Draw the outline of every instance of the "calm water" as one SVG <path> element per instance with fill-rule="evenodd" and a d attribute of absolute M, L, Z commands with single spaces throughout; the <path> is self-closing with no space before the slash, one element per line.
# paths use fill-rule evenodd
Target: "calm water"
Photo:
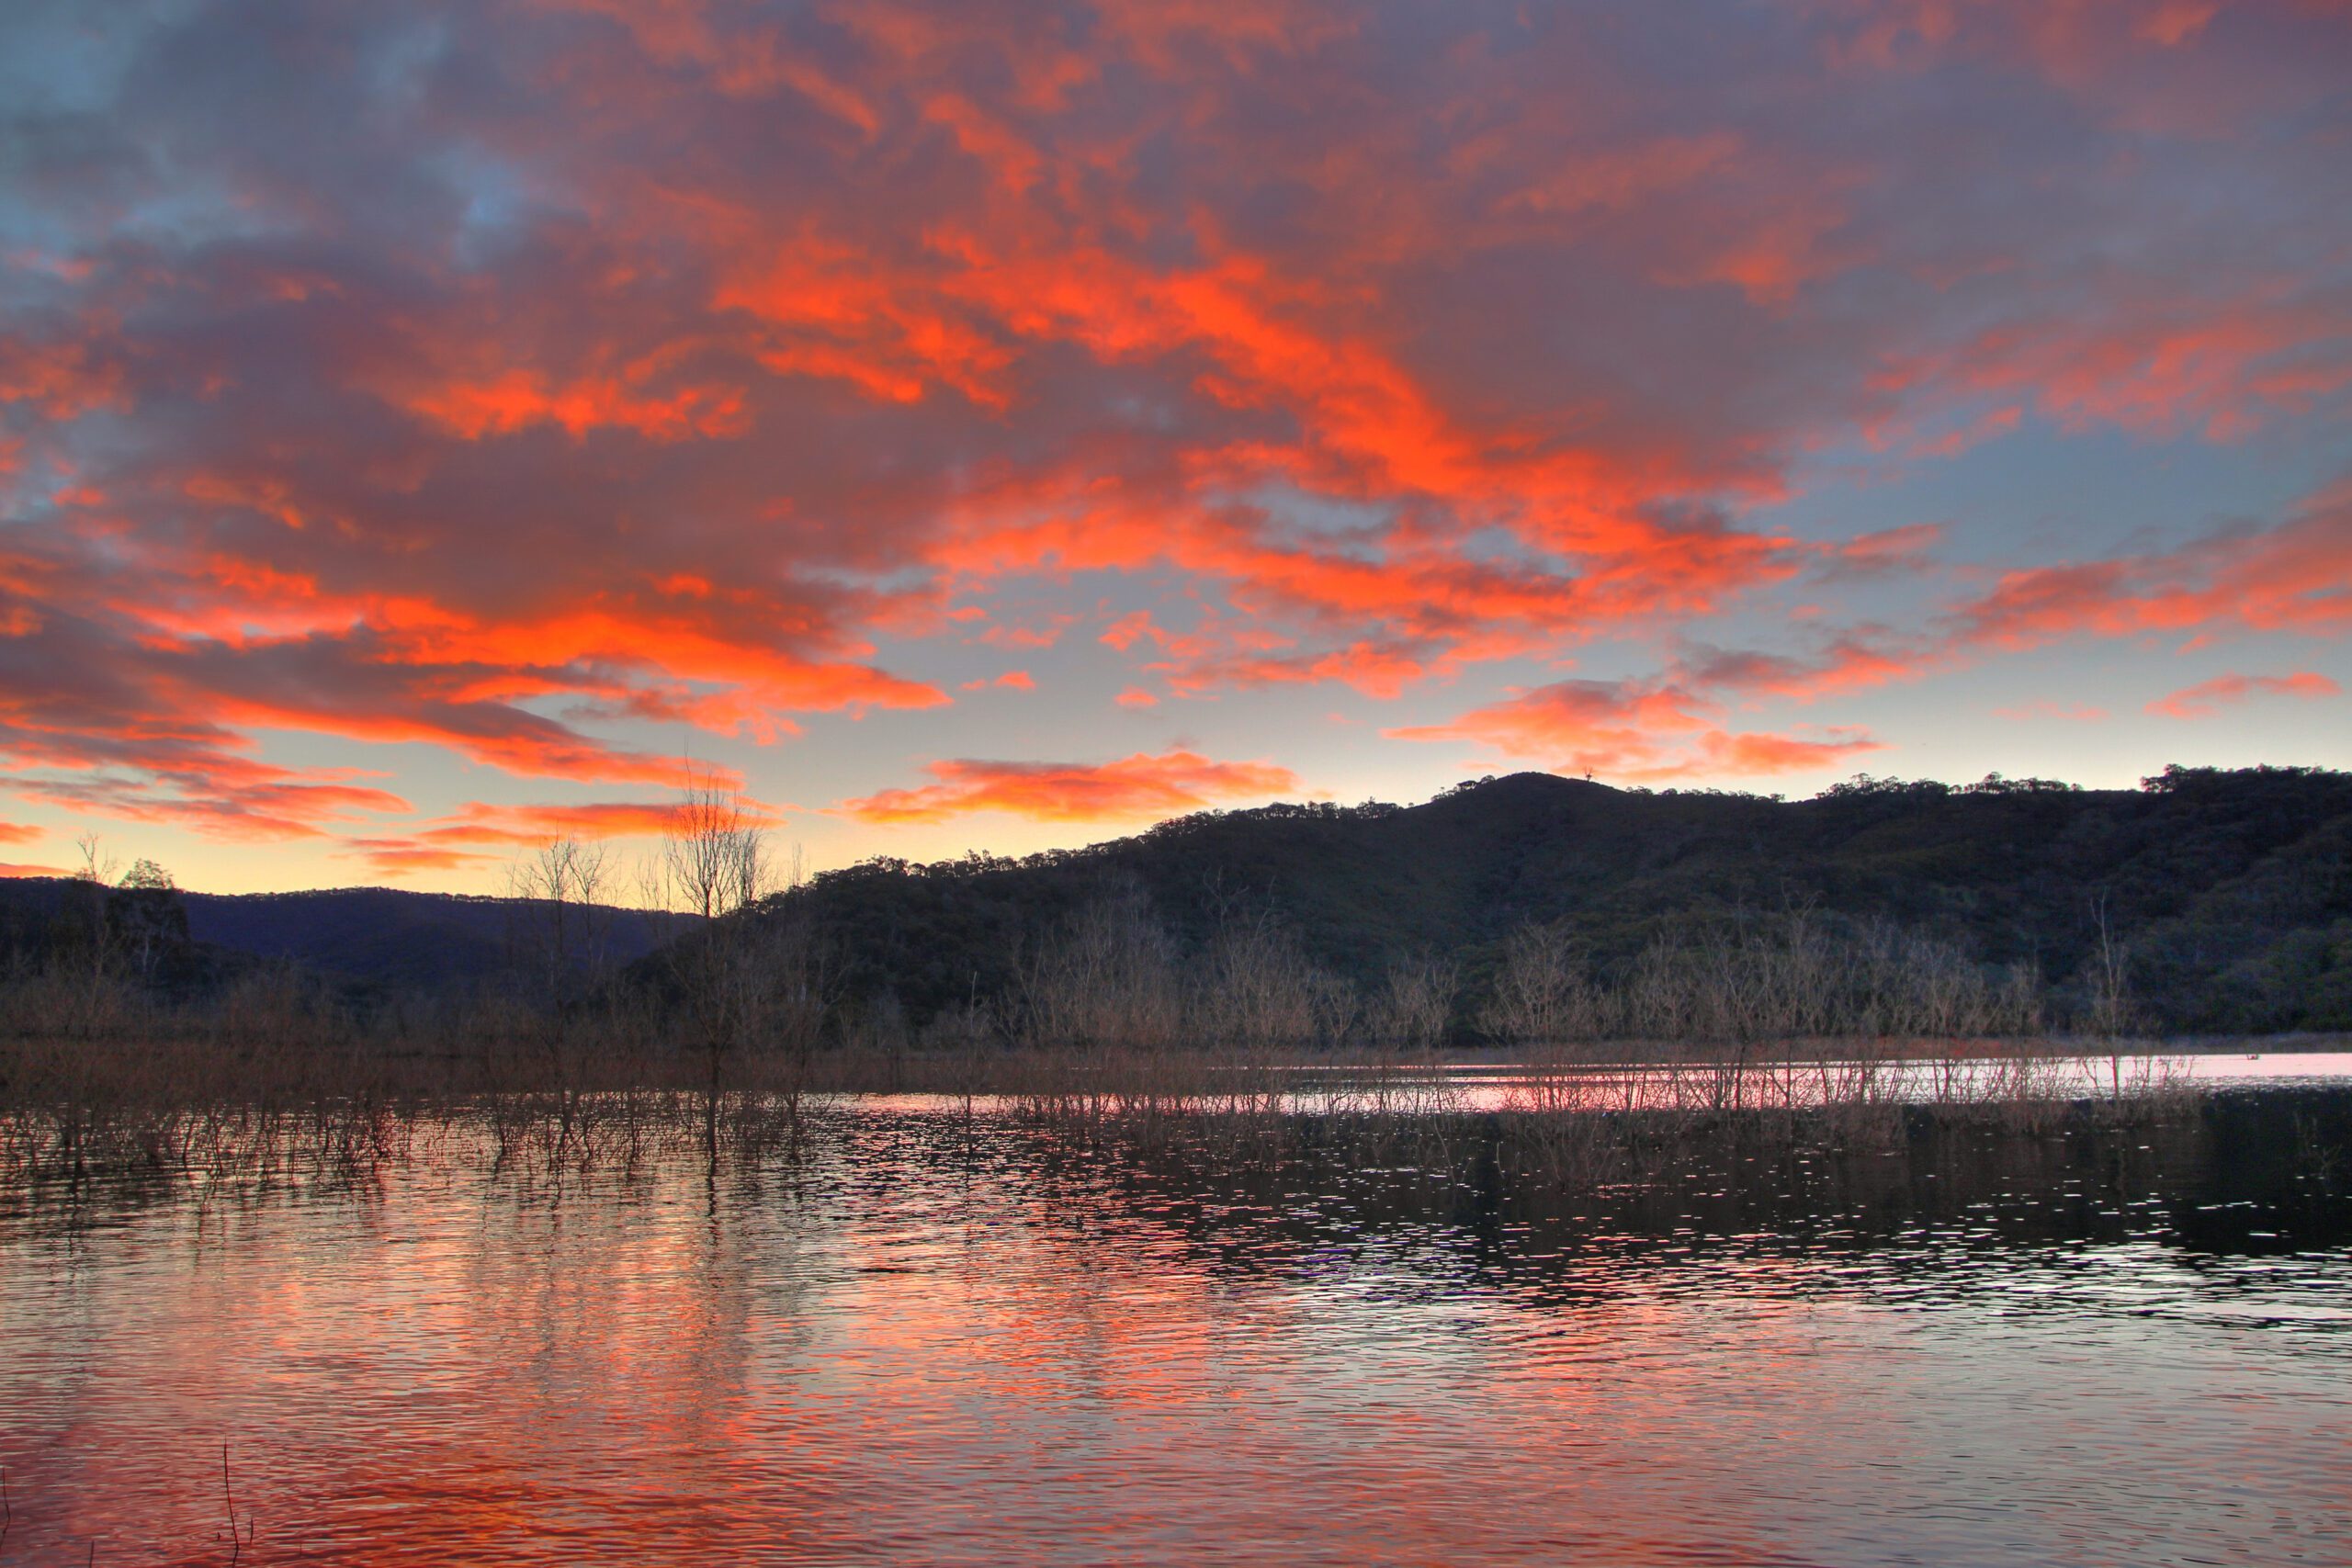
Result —
<path fill-rule="evenodd" d="M 2197 1126 L 2093 1139 L 1920 1141 L 1906 1152 L 1842 1162 L 1734 1149 L 1599 1193 L 1501 1180 L 1479 1147 L 1377 1155 L 1313 1141 L 1276 1164 L 1193 1149 L 1115 1153 L 1004 1122 L 878 1101 L 833 1112 L 800 1164 L 536 1181 L 426 1153 L 362 1189 L 118 1190 L 69 1211 L 17 1190 L 0 1216 L 0 1450 L 12 1514 L 0 1561 L 226 1562 L 221 1443 L 251 1562 L 1254 1562 L 2352 1563 L 2352 1095 L 2237 1095 Z"/>

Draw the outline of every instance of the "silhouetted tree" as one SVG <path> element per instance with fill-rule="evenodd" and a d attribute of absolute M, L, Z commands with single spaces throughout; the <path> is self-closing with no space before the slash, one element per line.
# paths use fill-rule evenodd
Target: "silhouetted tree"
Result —
<path fill-rule="evenodd" d="M 107 942 L 144 983 L 153 983 L 159 964 L 167 955 L 188 944 L 188 919 L 184 902 L 171 874 L 153 861 L 142 858 L 136 862 L 106 900 L 106 934 Z"/>

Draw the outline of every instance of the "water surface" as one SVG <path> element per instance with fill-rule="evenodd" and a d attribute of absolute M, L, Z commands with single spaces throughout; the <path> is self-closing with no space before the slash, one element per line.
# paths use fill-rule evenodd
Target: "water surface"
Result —
<path fill-rule="evenodd" d="M 1482 1149 L 1299 1143 L 1276 1160 L 1206 1145 L 1133 1150 L 996 1119 L 876 1101 L 832 1110 L 800 1158 L 549 1178 L 487 1172 L 460 1147 L 428 1149 L 356 1185 L 300 1181 L 15 1194 L 0 1227 L 0 1449 L 13 1515 L 0 1556 L 13 1563 L 227 1562 L 222 1443 L 249 1562 L 1186 1562 L 2292 1563 L 2352 1562 L 2352 1234 L 2340 1154 L 2352 1108 L 2341 1094 L 2238 1096 L 2191 1126 L 2091 1137 L 1939 1137 L 1859 1159 L 1733 1146 L 1606 1190 L 1503 1179 Z"/>

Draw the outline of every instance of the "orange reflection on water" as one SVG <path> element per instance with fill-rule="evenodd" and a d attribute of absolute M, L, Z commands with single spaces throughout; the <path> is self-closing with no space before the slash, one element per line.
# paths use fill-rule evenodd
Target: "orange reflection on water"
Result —
<path fill-rule="evenodd" d="M 2342 1249 L 2235 1266 L 2127 1234 L 1999 1235 L 1968 1215 L 2030 1201 L 1998 1183 L 1860 1246 L 1856 1213 L 1735 1232 L 1668 1211 L 1636 1223 L 1595 1194 L 1496 1195 L 1455 1171 L 1363 1171 L 1341 1160 L 1204 1174 L 1099 1159 L 1015 1127 L 870 1108 L 831 1123 L 801 1167 L 718 1176 L 688 1166 L 548 1186 L 490 1179 L 457 1155 L 390 1170 L 377 1192 L 180 1192 L 116 1203 L 70 1227 L 23 1217 L 0 1233 L 0 1445 L 24 1560 L 155 1562 L 225 1561 L 219 1444 L 231 1444 L 238 1508 L 258 1527 L 243 1562 L 1368 1562 L 2062 1561 L 2322 1557 L 2349 1541 L 2339 1460 L 2352 1322 L 2326 1316 L 2352 1277 Z"/>

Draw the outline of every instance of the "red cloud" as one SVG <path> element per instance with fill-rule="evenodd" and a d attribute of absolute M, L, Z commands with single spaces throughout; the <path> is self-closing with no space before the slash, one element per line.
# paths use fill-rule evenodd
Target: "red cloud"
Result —
<path fill-rule="evenodd" d="M 1142 753 L 1102 764 L 1007 762 L 954 760 L 933 762 L 924 769 L 937 783 L 913 789 L 893 789 L 840 803 L 834 809 L 859 820 L 880 824 L 932 822 L 975 812 L 998 811 L 1046 821 L 1083 822 L 1175 815 L 1226 801 L 1295 793 L 1301 783 L 1289 770 L 1264 762 L 1217 762 L 1189 751 L 1177 750 L 1156 756 Z"/>
<path fill-rule="evenodd" d="M 1446 725 L 1392 728 L 1382 732 L 1389 738 L 1419 741 L 1473 740 L 1509 757 L 1559 757 L 1562 766 L 1621 768 L 1630 762 L 1646 763 L 1658 754 L 1658 737 L 1699 733 L 1712 728 L 1707 705 L 1688 691 L 1673 688 L 1645 688 L 1635 683 L 1575 680 L 1538 688 L 1473 711 Z"/>
<path fill-rule="evenodd" d="M 125 403 L 126 369 L 110 357 L 109 345 L 102 340 L 70 339 L 40 341 L 0 335 L 0 403 L 27 402 L 49 420 L 70 421 L 93 411 L 119 408 Z"/>
<path fill-rule="evenodd" d="M 1155 625 L 1149 611 L 1137 610 L 1121 616 L 1111 624 L 1100 636 L 1098 640 L 1122 652 L 1126 651 L 1139 640 L 1148 637 L 1164 644 L 1168 636 Z"/>
<path fill-rule="evenodd" d="M 1182 697 L 1337 682 L 1376 698 L 1607 637 L 1696 648 L 1698 623 L 1800 573 L 1882 593 L 1933 566 L 1928 529 L 1894 529 L 1826 551 L 1770 524 L 1819 455 L 1889 431 L 1955 450 L 2026 420 L 2163 439 L 2306 439 L 2340 423 L 2352 391 L 2352 289 L 2335 148 L 2322 133 L 2347 37 L 2341 6 L 1974 0 L 1765 8 L 1745 28 L 1692 32 L 1649 6 L 1603 28 L 1573 9 L 1080 1 L 1038 17 L 960 3 L 790 8 L 562 0 L 468 11 L 390 59 L 358 11 L 324 7 L 96 21 L 141 100 L 58 108 L 11 151 L 40 244 L 0 307 L 0 484 L 14 526 L 0 551 L 0 761 L 43 796 L 249 834 L 338 832 L 405 808 L 390 788 L 257 761 L 267 731 L 428 745 L 507 773 L 628 786 L 676 782 L 631 724 L 791 738 L 809 715 L 944 704 L 889 646 L 1020 606 L 997 638 L 1044 645 L 1080 613 L 1034 604 L 1041 579 L 1091 605 L 1137 596 L 1074 575 L 1147 572 L 1196 609 L 1113 622 L 1101 642 Z M 1735 736 L 1708 704 L 1720 693 L 1826 697 L 2077 633 L 2352 627 L 2341 499 L 2278 527 L 2165 552 L 2011 571 L 1926 632 L 1853 627 L 1812 652 L 1696 653 L 1621 701 L 1690 720 L 1588 714 L 1565 746 L 1637 768 L 1756 768 L 1867 741 Z M 311 61 L 312 91 L 222 104 L 224 59 Z M 1452 727 L 1502 749 L 1521 734 L 1499 704 Z M 0 17 L 0 48 L 40 49 Z"/>
<path fill-rule="evenodd" d="M 1851 729 L 1832 729 L 1821 739 L 1768 733 L 1729 732 L 1718 727 L 1716 708 L 1685 688 L 1574 679 L 1538 688 L 1466 714 L 1449 724 L 1383 730 L 1388 738 L 1419 741 L 1474 741 L 1507 757 L 1540 760 L 1555 772 L 1600 773 L 1631 781 L 1710 775 L 1747 776 L 1816 770 L 1881 748 L 1879 743 Z"/>
<path fill-rule="evenodd" d="M 1055 646 L 1066 629 L 1080 618 L 1073 613 L 1052 615 L 1044 625 L 1035 626 L 991 626 L 979 637 L 978 641 L 1018 649 L 1044 649 Z"/>
<path fill-rule="evenodd" d="M 1862 579 L 1881 575 L 1923 572 L 1927 565 L 1926 554 L 1940 543 L 1946 531 L 1940 524 L 1916 524 L 1864 534 L 1836 547 L 1819 575 L 1832 579 Z"/>
<path fill-rule="evenodd" d="M 503 857 L 439 845 L 422 844 L 402 839 L 356 838 L 347 840 L 347 852 L 365 859 L 378 874 L 393 878 L 422 872 L 464 871 L 495 863 Z"/>
<path fill-rule="evenodd" d="M 2185 689 L 2146 705 L 2148 713 L 2183 719 L 2213 717 L 2222 707 L 2240 704 L 2261 693 L 2311 699 L 2339 695 L 2341 689 L 2335 681 L 2314 672 L 2299 672 L 2281 677 L 2227 674 Z"/>
<path fill-rule="evenodd" d="M 2020 650 L 2081 635 L 2128 637 L 2152 633 L 2188 633 L 2193 645 L 2227 633 L 2287 631 L 2308 636 L 2337 636 L 2352 630 L 2352 483 L 2312 496 L 2286 522 L 2268 528 L 2232 528 L 2165 551 L 2015 570 L 2001 574 L 1991 590 L 1948 610 L 1925 632 L 1901 637 L 1882 626 L 1861 626 L 1829 637 L 1820 653 L 1804 657 L 1695 645 L 1676 665 L 1678 678 L 1692 687 L 1811 699 L 1925 676 L 1973 662 L 1988 653 Z"/>
<path fill-rule="evenodd" d="M 1911 457 L 1956 457 L 1988 440 L 2016 431 L 2021 423 L 2024 412 L 2022 406 L 2012 404 L 1978 415 L 1961 427 L 1932 437 L 1920 437 L 1909 448 Z"/>
<path fill-rule="evenodd" d="M 348 847 L 383 874 L 395 875 L 419 871 L 453 871 L 499 861 L 516 852 L 560 839 L 592 840 L 658 836 L 675 825 L 679 807 L 672 802 L 623 802 L 503 805 L 472 802 L 407 834 L 353 839 Z M 750 826 L 773 826 L 783 819 L 775 807 L 738 796 L 737 804 Z M 708 783 L 713 775 L 699 767 L 690 775 L 696 784 Z"/>
<path fill-rule="evenodd" d="M 1818 771 L 1840 764 L 1857 756 L 1885 748 L 1852 728 L 1836 728 L 1826 732 L 1829 739 L 1816 739 L 1770 733 L 1711 734 L 1702 738 L 1698 756 L 1647 772 L 1651 777 L 1696 776 L 1719 773 L 1749 776 Z"/>
<path fill-rule="evenodd" d="M 501 805 L 475 802 L 422 829 L 419 836 L 440 842 L 528 846 L 559 838 L 594 840 L 618 837 L 660 835 L 677 823 L 679 807 L 667 802 L 600 802 L 568 804 Z M 783 819 L 776 807 L 737 795 L 734 803 L 747 826 L 773 826 Z M 712 776 L 706 768 L 695 771 L 695 781 L 706 782 Z"/>
<path fill-rule="evenodd" d="M 0 843 L 29 843 L 44 836 L 44 830 L 31 826 L 0 821 Z"/>
<path fill-rule="evenodd" d="M 1734 692 L 1746 695 L 1777 695 L 1805 701 L 1922 677 L 1953 662 L 1954 649 L 1894 640 L 1881 628 L 1865 628 L 1834 637 L 1815 656 L 1801 657 L 1750 650 L 1729 650 L 1694 644 L 1677 663 L 1678 678 L 1693 688 Z"/>
<path fill-rule="evenodd" d="M 2003 575 L 1991 592 L 1957 609 L 1951 623 L 1959 641 L 1971 646 L 2019 649 L 2086 631 L 2116 637 L 2145 632 L 2289 631 L 2310 635 L 2340 635 L 2352 628 L 2352 485 L 2316 496 L 2290 521 L 2269 529 L 2220 533 L 2172 551 L 2013 571 Z"/>
<path fill-rule="evenodd" d="M 2045 413 L 2062 424 L 2077 429 L 2104 424 L 2156 434 L 2194 426 L 2214 440 L 2236 439 L 2280 415 L 2305 412 L 2352 386 L 2352 333 L 2344 299 L 2338 298 L 2273 304 L 2223 300 L 2188 310 L 2169 300 L 2134 310 L 2125 305 L 2102 317 L 2015 323 L 1985 332 L 1930 371 L 1919 367 L 1899 374 L 1936 381 L 1955 390 L 2003 395 L 2027 392 Z"/>
<path fill-rule="evenodd" d="M 469 441 L 509 433 L 544 423 L 560 426 L 576 440 L 598 427 L 618 427 L 659 442 L 740 434 L 743 429 L 743 390 L 739 388 L 686 388 L 667 396 L 645 395 L 613 378 L 594 378 L 554 386 L 539 372 L 509 368 L 486 380 L 455 382 L 401 398 L 408 408 Z"/>

